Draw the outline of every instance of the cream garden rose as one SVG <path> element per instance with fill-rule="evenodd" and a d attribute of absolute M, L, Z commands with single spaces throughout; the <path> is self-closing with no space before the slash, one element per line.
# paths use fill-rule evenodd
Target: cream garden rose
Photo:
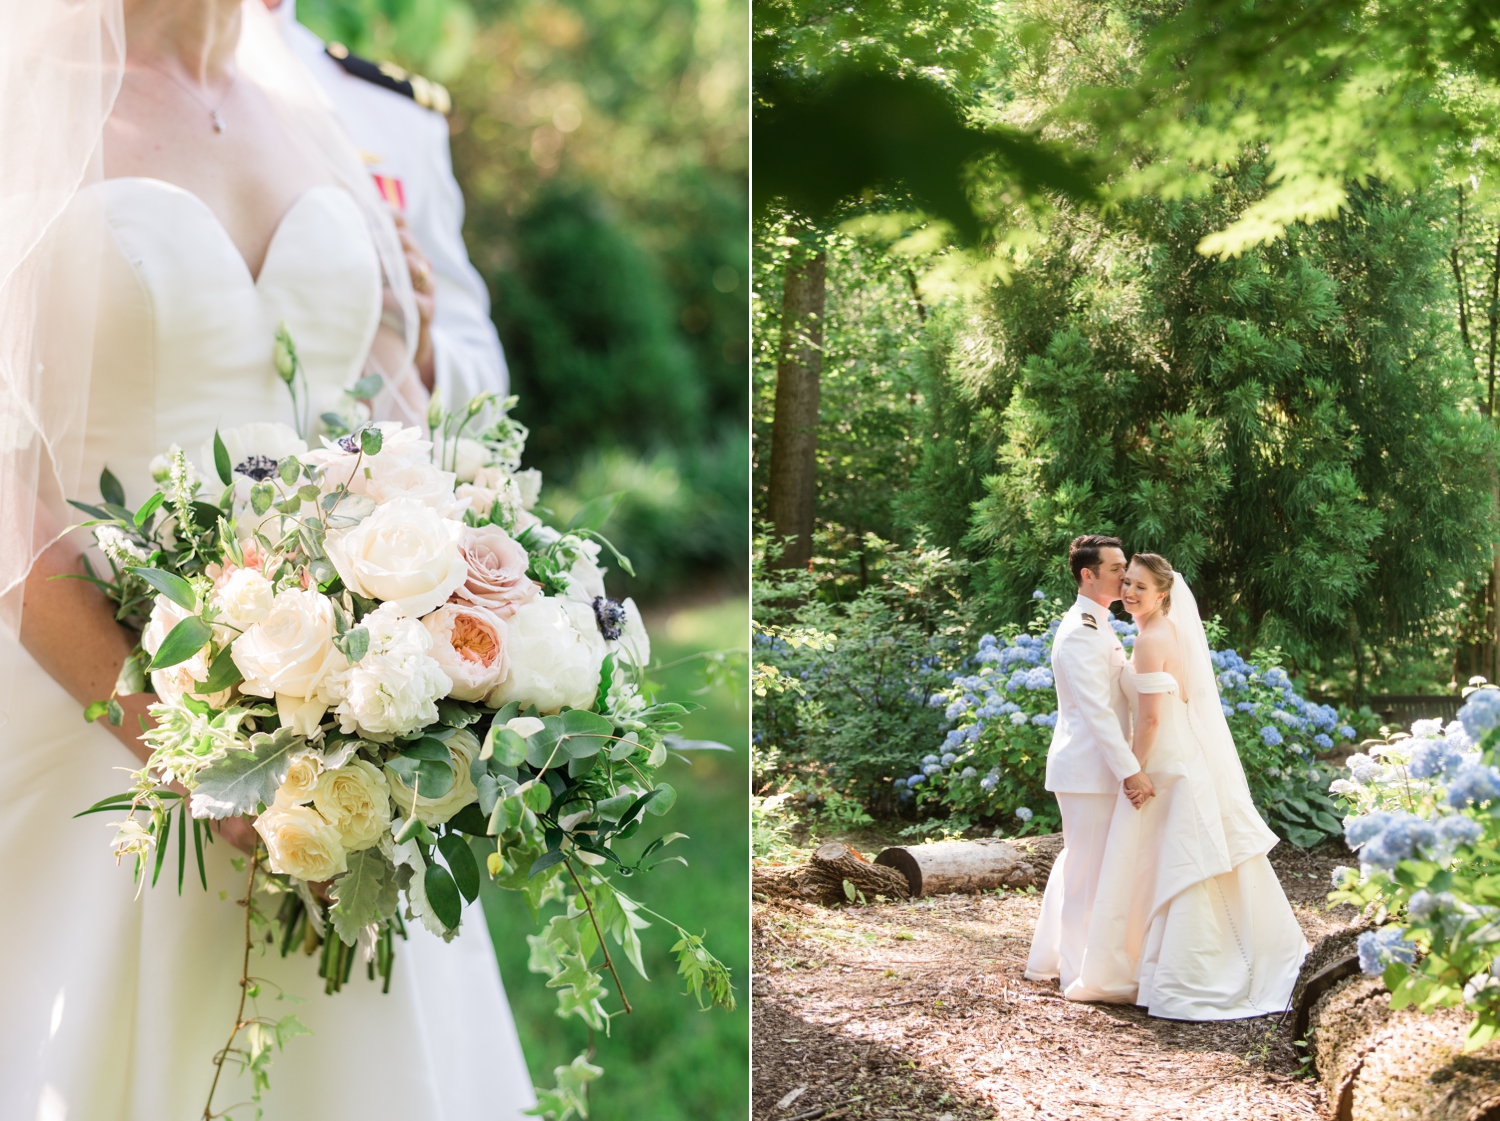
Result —
<path fill-rule="evenodd" d="M 447 739 L 446 744 L 450 751 L 450 763 L 454 777 L 453 785 L 447 793 L 437 798 L 429 798 L 425 795 L 414 797 L 414 793 L 395 772 L 387 767 L 385 774 L 389 784 L 391 798 L 406 818 L 414 814 L 428 826 L 445 823 L 465 806 L 478 800 L 477 790 L 470 774 L 470 766 L 480 749 L 479 740 L 467 730 L 459 730 Z"/>
<path fill-rule="evenodd" d="M 452 684 L 447 696 L 464 701 L 480 701 L 505 678 L 509 670 L 507 625 L 498 615 L 483 607 L 449 603 L 426 616 L 420 622 L 433 638 L 432 655 Z"/>
<path fill-rule="evenodd" d="M 525 706 L 533 704 L 542 712 L 555 712 L 564 706 L 589 708 L 595 699 L 605 648 L 591 617 L 591 609 L 581 604 L 566 605 L 550 596 L 520 606 L 509 620 L 510 676 L 486 697 L 486 704 L 497 707 L 514 700 Z M 568 608 L 581 609 L 580 621 L 587 622 L 592 635 L 574 624 Z"/>
<path fill-rule="evenodd" d="M 312 882 L 324 881 L 347 871 L 347 853 L 339 831 L 316 810 L 306 806 L 274 804 L 256 819 L 254 826 L 266 844 L 272 871 Z"/>
<path fill-rule="evenodd" d="M 458 549 L 464 526 L 447 519 L 417 500 L 402 497 L 379 507 L 355 527 L 327 535 L 327 555 L 347 587 L 356 594 L 385 602 L 401 614 L 416 618 L 426 614 L 448 599 L 466 581 L 467 568 Z"/>
<path fill-rule="evenodd" d="M 315 808 L 340 834 L 344 848 L 350 853 L 375 846 L 384 832 L 389 828 L 391 812 L 389 787 L 382 771 L 364 759 L 354 759 L 337 769 L 324 771 L 318 779 L 312 798 Z"/>
<path fill-rule="evenodd" d="M 305 751 L 293 755 L 289 762 L 287 775 L 276 792 L 276 802 L 287 806 L 308 803 L 312 798 L 322 770 L 322 757 L 317 751 Z"/>
<path fill-rule="evenodd" d="M 335 622 L 331 601 L 314 590 L 286 589 L 275 596 L 270 614 L 239 637 L 231 648 L 233 661 L 245 678 L 239 687 L 243 693 L 276 699 L 284 723 L 290 718 L 301 734 L 312 735 L 325 709 L 317 697 L 327 678 L 349 663 L 334 646 Z"/>

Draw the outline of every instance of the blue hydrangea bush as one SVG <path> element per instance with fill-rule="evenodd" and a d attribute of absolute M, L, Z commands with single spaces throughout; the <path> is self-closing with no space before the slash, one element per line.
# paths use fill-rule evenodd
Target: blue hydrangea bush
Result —
<path fill-rule="evenodd" d="M 984 634 L 973 657 L 947 690 L 931 695 L 929 705 L 941 709 L 949 727 L 939 749 L 926 754 L 904 782 L 919 804 L 969 818 L 999 821 L 1002 831 L 1016 835 L 1054 831 L 1061 827 L 1056 801 L 1044 788 L 1046 757 L 1058 713 L 1050 662 L 1052 642 L 1065 605 L 1034 592 L 1036 615 L 1029 629 L 1002 635 Z M 1257 651 L 1249 663 L 1233 650 L 1213 651 L 1224 711 L 1234 736 L 1257 808 L 1277 834 L 1303 848 L 1341 833 L 1338 804 L 1328 792 L 1339 771 L 1314 757 L 1357 734 L 1335 708 L 1310 702 L 1297 694 L 1275 651 Z M 1107 616 L 1128 652 L 1135 645 L 1135 625 Z"/>
<path fill-rule="evenodd" d="M 1350 759 L 1350 775 L 1332 786 L 1350 810 L 1343 825 L 1346 841 L 1359 857 L 1359 868 L 1337 868 L 1330 900 L 1370 910 L 1379 928 L 1359 937 L 1360 965 L 1367 975 L 1383 975 L 1395 1008 L 1412 1006 L 1424 1011 L 1465 1005 L 1476 1013 L 1465 1046 L 1470 1051 L 1484 1045 L 1500 1031 L 1500 765 L 1500 690 L 1476 680 L 1455 720 L 1445 727 L 1438 720 L 1416 721 L 1410 731 L 1377 741 Z"/>

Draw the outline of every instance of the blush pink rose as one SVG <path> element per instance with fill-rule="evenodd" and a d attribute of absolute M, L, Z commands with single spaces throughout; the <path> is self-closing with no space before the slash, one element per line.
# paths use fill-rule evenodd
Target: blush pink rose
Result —
<path fill-rule="evenodd" d="M 508 626 L 496 613 L 486 608 L 449 602 L 421 619 L 421 623 L 432 636 L 433 644 L 430 653 L 452 684 L 448 696 L 456 700 L 480 701 L 509 675 Z"/>
<path fill-rule="evenodd" d="M 460 542 L 460 554 L 468 569 L 467 580 L 454 594 L 453 600 L 490 608 L 503 618 L 512 615 L 518 606 L 531 602 L 539 592 L 539 586 L 526 576 L 529 558 L 524 548 L 499 527 L 488 525 L 481 527 L 466 527 Z"/>

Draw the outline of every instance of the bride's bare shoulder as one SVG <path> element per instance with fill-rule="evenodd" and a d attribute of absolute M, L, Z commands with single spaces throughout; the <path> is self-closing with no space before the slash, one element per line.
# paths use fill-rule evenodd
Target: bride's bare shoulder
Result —
<path fill-rule="evenodd" d="M 1175 648 L 1175 635 L 1173 631 L 1162 625 L 1166 620 L 1153 620 L 1152 624 L 1142 629 L 1138 634 L 1133 649 L 1131 661 L 1137 672 L 1158 672 L 1164 668 L 1168 656 Z"/>

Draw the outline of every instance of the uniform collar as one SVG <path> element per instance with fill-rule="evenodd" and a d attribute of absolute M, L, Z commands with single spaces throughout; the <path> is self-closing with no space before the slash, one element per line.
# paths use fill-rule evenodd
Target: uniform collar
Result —
<path fill-rule="evenodd" d="M 1110 616 L 1109 609 L 1079 592 L 1074 606 L 1081 611 L 1091 614 L 1097 619 L 1105 618 Z"/>

